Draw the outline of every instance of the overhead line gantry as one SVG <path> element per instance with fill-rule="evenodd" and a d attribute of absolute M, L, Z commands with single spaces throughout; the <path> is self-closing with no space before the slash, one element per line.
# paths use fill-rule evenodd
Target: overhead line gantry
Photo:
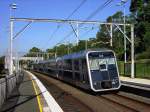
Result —
<path fill-rule="evenodd" d="M 131 46 L 131 77 L 134 78 L 134 25 L 132 24 L 126 24 L 118 23 L 114 23 L 108 22 L 110 23 L 98 21 L 94 21 L 78 20 L 74 20 L 58 19 L 53 19 L 37 18 L 10 18 L 10 44 L 12 47 L 12 42 L 14 38 L 15 38 L 21 33 L 33 22 L 46 22 L 61 23 L 66 23 L 70 25 L 75 24 L 78 26 L 80 24 L 92 24 L 105 25 L 109 25 L 110 27 L 110 35 L 111 33 L 110 42 L 111 47 L 112 45 L 112 26 L 114 26 L 124 35 L 125 35 L 125 38 L 130 42 Z M 26 25 L 17 33 L 15 34 L 17 35 L 13 36 L 13 23 L 15 22 L 19 21 L 17 22 L 21 21 L 19 22 L 28 22 L 27 25 Z M 126 26 L 130 26 L 131 28 L 131 38 L 128 37 L 122 30 L 120 26 L 124 26 L 124 25 Z M 12 60 L 12 48 L 10 48 L 10 60 Z M 78 36 L 78 29 L 75 30 L 77 31 L 73 32 L 77 34 L 75 35 Z M 11 73 L 12 72 L 12 68 L 10 68 Z M 12 67 L 11 65 L 10 67 Z"/>

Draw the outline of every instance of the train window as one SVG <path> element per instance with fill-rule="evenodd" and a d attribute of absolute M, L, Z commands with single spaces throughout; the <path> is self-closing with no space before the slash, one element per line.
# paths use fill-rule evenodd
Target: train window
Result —
<path fill-rule="evenodd" d="M 68 70 L 72 70 L 72 60 L 70 59 L 66 60 L 64 62 L 64 68 Z"/>
<path fill-rule="evenodd" d="M 72 70 L 72 60 L 70 58 L 68 61 L 68 69 L 71 70 Z"/>
<path fill-rule="evenodd" d="M 109 63 L 107 64 L 115 64 L 116 60 L 115 62 L 115 58 L 108 58 L 107 62 Z"/>
<path fill-rule="evenodd" d="M 88 56 L 89 58 L 89 62 L 91 71 L 92 70 L 100 70 L 103 71 L 108 69 L 106 68 L 110 65 L 115 65 L 116 62 L 115 59 L 113 52 L 91 52 L 91 54 L 90 52 Z"/>
<path fill-rule="evenodd" d="M 82 70 L 85 71 L 86 71 L 87 67 L 86 64 L 87 66 L 86 61 L 86 59 L 82 59 L 81 62 L 82 60 Z"/>
<path fill-rule="evenodd" d="M 82 59 L 81 62 L 82 62 L 81 66 L 82 64 L 82 71 L 83 81 L 86 81 L 87 83 L 88 77 L 88 73 L 87 68 L 86 59 Z"/>
<path fill-rule="evenodd" d="M 93 70 L 107 70 L 107 66 L 110 65 L 115 65 L 115 59 L 113 58 L 110 58 L 106 59 L 89 59 L 90 69 Z"/>
<path fill-rule="evenodd" d="M 79 70 L 79 60 L 74 60 L 74 68 L 75 70 Z"/>
<path fill-rule="evenodd" d="M 101 64 L 99 65 L 100 71 L 107 71 L 107 67 L 106 64 Z"/>
<path fill-rule="evenodd" d="M 90 66 L 90 70 L 99 70 L 99 64 L 97 60 L 98 59 L 90 59 L 89 62 Z"/>

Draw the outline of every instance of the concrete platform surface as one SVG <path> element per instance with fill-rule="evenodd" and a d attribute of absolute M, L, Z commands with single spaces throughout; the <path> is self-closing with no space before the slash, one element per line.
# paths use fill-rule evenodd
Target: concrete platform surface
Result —
<path fill-rule="evenodd" d="M 120 76 L 120 79 L 122 83 L 122 85 L 126 85 L 135 87 L 143 89 L 150 90 L 150 80 L 148 79 L 135 78 L 125 77 Z"/>
<path fill-rule="evenodd" d="M 22 78 L 22 80 L 12 92 L 7 99 L 0 110 L 0 112 L 64 112 L 55 100 L 44 86 L 41 82 L 35 75 L 28 71 L 23 70 L 25 71 L 23 71 L 24 74 Z"/>
<path fill-rule="evenodd" d="M 7 100 L 3 105 L 0 111 L 1 112 L 40 112 L 39 107 L 37 100 L 37 96 L 34 89 L 32 80 L 28 74 L 26 73 L 24 73 L 23 77 L 23 81 L 19 84 L 18 85 L 13 91 L 12 93 Z"/>

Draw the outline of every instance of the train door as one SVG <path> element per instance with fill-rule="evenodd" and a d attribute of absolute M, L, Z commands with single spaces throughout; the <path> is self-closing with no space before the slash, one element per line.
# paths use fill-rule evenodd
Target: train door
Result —
<path fill-rule="evenodd" d="M 86 60 L 84 57 L 81 61 L 81 68 L 82 72 L 81 70 L 82 75 L 81 73 L 82 79 L 83 84 L 84 83 L 88 83 L 89 82 L 88 77 L 87 65 Z"/>
<path fill-rule="evenodd" d="M 57 60 L 57 75 L 58 73 L 57 77 L 61 79 L 62 79 L 63 75 L 62 77 L 63 73 L 63 69 L 62 71 L 63 67 L 63 61 L 61 60 Z"/>
<path fill-rule="evenodd" d="M 79 82 L 80 80 L 80 64 L 79 59 L 74 59 L 74 78 L 75 82 Z"/>

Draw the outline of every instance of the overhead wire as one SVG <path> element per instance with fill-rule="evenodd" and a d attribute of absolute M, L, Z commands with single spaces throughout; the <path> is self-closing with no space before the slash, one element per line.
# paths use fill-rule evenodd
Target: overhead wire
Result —
<path fill-rule="evenodd" d="M 101 11 L 113 1 L 114 0 L 108 0 L 103 4 L 101 5 L 88 16 L 85 20 L 86 21 L 87 21 L 94 17 L 97 13 Z M 65 40 L 67 38 L 72 35 L 74 31 L 69 32 L 66 36 L 63 37 L 65 38 L 61 39 L 62 40 L 57 43 L 61 43 L 61 41 Z M 83 26 L 84 24 L 85 23 L 81 24 L 80 23 L 79 27 Z M 56 45 L 57 45 L 57 44 L 56 43 Z"/>
<path fill-rule="evenodd" d="M 92 27 L 82 34 L 81 37 L 82 37 L 86 35 L 91 31 L 92 31 L 99 26 L 92 26 Z"/>
<path fill-rule="evenodd" d="M 108 0 L 103 4 L 101 5 L 94 11 L 84 20 L 87 21 L 94 17 L 96 14 L 100 12 L 114 0 Z M 84 23 L 79 25 L 81 27 L 83 25 L 84 25 Z"/>
<path fill-rule="evenodd" d="M 68 19 L 75 13 L 84 5 L 87 0 L 82 0 L 82 1 L 72 12 L 69 16 L 68 15 L 66 19 Z M 50 37 L 51 37 L 49 41 L 48 42 L 52 40 L 54 36 L 60 28 L 61 26 L 61 24 L 60 24 L 58 25 L 57 25 L 56 29 L 53 31 Z M 46 45 L 47 45 L 47 44 L 46 43 Z"/>
<path fill-rule="evenodd" d="M 69 19 L 73 14 L 79 10 L 82 5 L 83 7 L 83 4 L 88 0 L 83 0 L 75 10 L 74 8 L 74 11 L 65 19 Z"/>

